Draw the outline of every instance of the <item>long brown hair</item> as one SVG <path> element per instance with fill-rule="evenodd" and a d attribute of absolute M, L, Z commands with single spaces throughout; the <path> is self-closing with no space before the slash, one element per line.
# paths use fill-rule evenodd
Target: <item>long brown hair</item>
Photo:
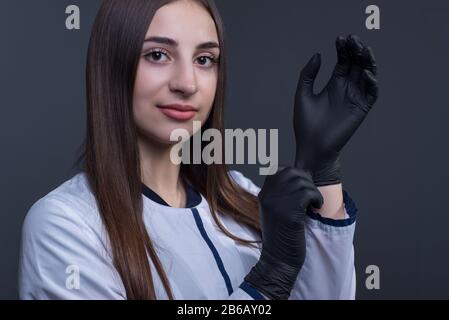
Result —
<path fill-rule="evenodd" d="M 85 171 L 105 226 L 112 251 L 114 264 L 123 282 L 128 299 L 156 299 L 149 258 L 153 263 L 163 284 L 169 298 L 173 300 L 173 294 L 166 275 L 144 224 L 142 215 L 143 207 L 141 170 L 137 145 L 137 132 L 133 118 L 133 90 L 144 37 L 157 10 L 164 5 L 176 0 L 104 0 L 100 8 L 94 23 L 89 44 L 86 72 L 87 106 L 87 129 L 84 152 L 80 159 L 85 159 Z M 187 179 L 207 200 L 216 223 L 226 235 L 243 244 L 252 245 L 253 241 L 238 238 L 227 231 L 217 218 L 217 211 L 230 216 L 260 233 L 260 227 L 257 198 L 235 184 L 229 176 L 227 166 L 223 164 L 201 165 L 181 165 L 181 176 Z M 203 128 L 215 128 L 224 133 L 223 115 L 225 84 L 225 67 L 223 25 L 217 9 L 212 0 L 194 0 L 203 5 L 214 19 L 218 33 L 221 53 L 218 70 L 218 80 L 215 100 L 209 117 Z"/>

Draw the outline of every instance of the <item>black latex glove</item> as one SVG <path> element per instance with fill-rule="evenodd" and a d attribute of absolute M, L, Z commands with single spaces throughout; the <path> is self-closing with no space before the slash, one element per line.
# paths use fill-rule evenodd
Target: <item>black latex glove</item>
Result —
<path fill-rule="evenodd" d="M 317 186 L 341 183 L 339 158 L 340 152 L 345 145 L 365 118 L 377 99 L 378 91 L 376 76 L 376 62 L 371 49 L 363 45 L 357 36 L 351 35 L 346 38 L 338 37 L 336 41 L 338 60 L 330 80 L 322 91 L 318 94 L 313 94 L 313 84 L 321 64 L 321 58 L 319 54 L 315 54 L 303 69 L 301 73 L 295 98 L 294 115 L 294 127 L 296 142 L 296 150 L 295 167 L 311 172 L 314 181 Z"/>
<path fill-rule="evenodd" d="M 263 186 L 258 196 L 260 208 L 262 236 L 263 244 L 260 259 L 245 278 L 247 282 L 271 299 L 287 299 L 289 296 L 299 272 L 304 262 L 306 251 L 304 226 L 306 210 L 311 205 L 318 208 L 322 207 L 323 201 L 321 194 L 315 186 L 310 175 L 304 171 L 291 167 L 287 167 L 273 175 L 267 176 Z"/>

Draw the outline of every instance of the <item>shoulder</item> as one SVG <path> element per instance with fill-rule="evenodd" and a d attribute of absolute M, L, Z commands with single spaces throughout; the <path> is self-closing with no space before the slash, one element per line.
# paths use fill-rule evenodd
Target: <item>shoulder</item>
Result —
<path fill-rule="evenodd" d="M 45 236 L 50 230 L 56 234 L 58 231 L 62 232 L 66 229 L 72 230 L 97 228 L 101 223 L 99 215 L 96 206 L 95 197 L 91 192 L 86 177 L 84 173 L 79 173 L 66 181 L 33 204 L 27 213 L 23 224 L 23 228 L 22 232 L 26 235 Z"/>
<path fill-rule="evenodd" d="M 259 194 L 260 188 L 260 187 L 255 184 L 252 180 L 244 175 L 239 171 L 235 170 L 229 170 L 228 173 L 231 178 L 235 182 L 241 187 L 247 191 L 255 195 Z"/>
<path fill-rule="evenodd" d="M 22 229 L 22 236 L 19 269 L 19 294 L 22 299 L 87 299 L 122 298 L 126 295 L 117 272 L 114 267 L 105 229 L 95 204 L 94 196 L 90 191 L 86 177 L 81 173 L 73 177 L 34 203 L 27 213 Z M 69 290 L 67 280 L 76 275 L 82 280 L 82 285 L 79 290 Z"/>

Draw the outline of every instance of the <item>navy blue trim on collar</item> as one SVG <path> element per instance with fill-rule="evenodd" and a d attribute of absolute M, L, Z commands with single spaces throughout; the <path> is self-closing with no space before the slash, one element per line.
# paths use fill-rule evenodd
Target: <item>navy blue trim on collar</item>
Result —
<path fill-rule="evenodd" d="M 191 208 L 197 206 L 201 201 L 201 195 L 195 190 L 191 184 L 187 183 L 185 183 L 186 193 L 186 199 L 187 199 L 185 208 Z M 150 188 L 144 184 L 142 182 L 142 193 L 148 198 L 158 203 L 159 204 L 166 206 L 171 206 L 155 192 Z"/>

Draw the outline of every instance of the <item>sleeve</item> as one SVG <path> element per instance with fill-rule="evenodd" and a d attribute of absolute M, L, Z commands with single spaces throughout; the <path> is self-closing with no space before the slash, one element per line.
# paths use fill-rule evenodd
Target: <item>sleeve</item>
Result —
<path fill-rule="evenodd" d="M 245 281 L 243 281 L 241 285 L 226 299 L 229 300 L 269 300 L 266 296 L 261 293 L 255 288 Z"/>
<path fill-rule="evenodd" d="M 357 208 L 347 192 L 343 191 L 346 214 L 346 219 L 336 220 L 322 217 L 318 213 L 308 212 L 306 223 L 306 244 L 307 248 L 305 260 L 297 279 L 289 299 L 299 299 L 303 300 L 310 299 L 355 299 L 355 278 L 354 255 L 353 241 Z M 230 171 L 230 175 L 239 185 L 256 196 L 260 190 L 251 180 L 244 177 L 239 171 Z"/>
<path fill-rule="evenodd" d="M 322 217 L 317 213 L 309 212 L 306 222 L 306 241 L 307 251 L 305 261 L 292 292 L 290 299 L 333 299 L 346 300 L 355 299 L 355 292 L 356 282 L 354 262 L 354 255 L 353 240 L 355 228 L 355 222 L 357 209 L 346 191 L 343 191 L 344 203 L 347 217 L 346 219 L 336 220 Z"/>
<path fill-rule="evenodd" d="M 93 299 L 125 299 L 126 295 L 123 285 L 118 274 L 113 266 L 112 260 L 98 234 L 71 205 L 58 198 L 52 197 L 45 197 L 33 205 L 28 212 L 22 228 L 22 237 L 19 268 L 19 295 L 21 299 L 72 299 L 76 300 Z"/>

